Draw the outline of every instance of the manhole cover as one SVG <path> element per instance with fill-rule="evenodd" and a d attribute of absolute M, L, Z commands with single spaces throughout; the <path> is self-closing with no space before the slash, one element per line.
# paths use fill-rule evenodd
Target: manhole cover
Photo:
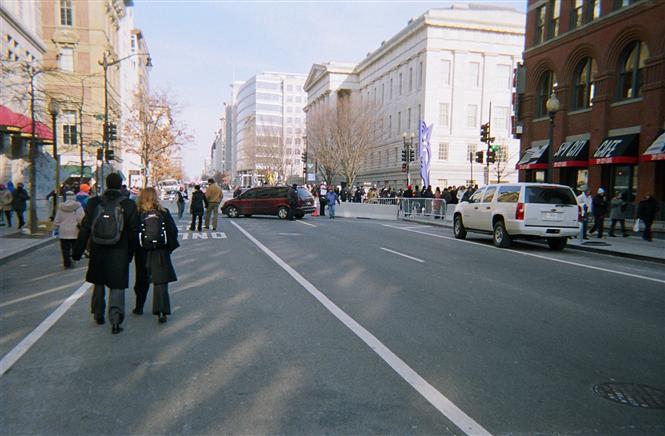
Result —
<path fill-rule="evenodd" d="M 584 242 L 580 245 L 589 246 L 611 246 L 611 244 L 603 242 L 599 242 L 587 241 L 589 242 Z"/>
<path fill-rule="evenodd" d="M 648 386 L 639 384 L 623 383 L 604 383 L 598 384 L 593 387 L 594 392 L 603 398 L 626 405 L 636 407 L 656 409 L 665 409 L 665 391 Z"/>

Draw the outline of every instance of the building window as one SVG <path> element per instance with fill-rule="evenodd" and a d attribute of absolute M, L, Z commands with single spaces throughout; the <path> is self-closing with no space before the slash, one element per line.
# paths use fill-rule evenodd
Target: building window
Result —
<path fill-rule="evenodd" d="M 402 95 L 403 82 L 402 79 L 402 73 L 399 73 L 399 91 L 398 95 Z"/>
<path fill-rule="evenodd" d="M 498 65 L 497 68 L 496 81 L 497 79 L 496 88 L 499 89 L 509 89 L 512 87 L 511 76 L 511 65 Z"/>
<path fill-rule="evenodd" d="M 626 48 L 620 59 L 618 75 L 618 92 L 617 99 L 622 100 L 641 97 L 644 79 L 644 71 L 646 59 L 649 57 L 648 49 L 644 43 L 639 41 L 635 41 Z"/>
<path fill-rule="evenodd" d="M 614 0 L 614 10 L 617 10 L 628 6 L 636 2 L 638 0 Z"/>
<path fill-rule="evenodd" d="M 449 104 L 447 103 L 440 103 L 439 106 L 439 126 L 446 127 L 448 127 L 449 123 Z"/>
<path fill-rule="evenodd" d="M 392 100 L 393 96 L 393 79 L 391 76 L 390 80 L 389 95 L 389 99 Z"/>
<path fill-rule="evenodd" d="M 594 60 L 590 58 L 585 58 L 577 65 L 573 86 L 573 109 L 581 109 L 590 107 L 592 104 L 592 99 L 594 95 L 594 85 L 592 81 L 594 76 L 596 73 L 596 64 Z"/>
<path fill-rule="evenodd" d="M 545 38 L 545 27 L 546 23 L 547 9 L 546 5 L 542 5 L 536 9 L 536 22 L 534 38 L 535 38 L 534 42 L 536 45 L 544 42 Z"/>
<path fill-rule="evenodd" d="M 392 135 L 392 115 L 389 115 L 388 120 L 388 136 L 391 137 Z"/>
<path fill-rule="evenodd" d="M 450 74 L 451 76 L 450 67 L 451 65 L 449 60 L 442 60 L 441 66 L 442 70 L 442 83 L 445 87 L 450 85 Z"/>
<path fill-rule="evenodd" d="M 560 11 L 560 0 L 550 0 L 551 11 L 549 27 L 549 37 L 551 38 L 556 37 L 559 33 Z"/>
<path fill-rule="evenodd" d="M 385 83 L 382 83 L 381 86 L 381 102 L 383 105 L 385 98 Z"/>
<path fill-rule="evenodd" d="M 508 107 L 498 106 L 493 109 L 493 117 L 492 128 L 497 130 L 504 131 L 509 130 L 508 119 Z"/>
<path fill-rule="evenodd" d="M 480 85 L 480 63 L 476 62 L 471 62 L 470 65 L 470 78 L 472 86 L 477 87 L 481 86 Z"/>
<path fill-rule="evenodd" d="M 423 84 L 423 64 L 422 60 L 419 64 L 419 70 L 418 85 L 418 89 L 421 89 Z"/>
<path fill-rule="evenodd" d="M 77 137 L 76 114 L 74 111 L 64 111 L 62 115 L 61 114 L 62 124 L 63 144 L 68 145 L 77 145 Z"/>
<path fill-rule="evenodd" d="M 540 79 L 538 83 L 537 93 L 536 108 L 535 113 L 536 117 L 542 117 L 547 115 L 547 111 L 546 104 L 547 100 L 551 94 L 555 78 L 553 72 L 547 71 L 542 74 Z"/>
<path fill-rule="evenodd" d="M 411 129 L 411 108 L 408 108 L 407 117 L 407 130 L 410 131 Z"/>
<path fill-rule="evenodd" d="M 58 60 L 58 66 L 61 70 L 70 72 L 74 72 L 74 59 L 73 48 L 69 47 L 61 47 Z"/>
<path fill-rule="evenodd" d="M 60 0 L 60 24 L 63 26 L 72 26 L 72 0 Z"/>
<path fill-rule="evenodd" d="M 413 69 L 411 66 L 409 69 L 409 91 L 410 93 L 413 89 Z"/>
<path fill-rule="evenodd" d="M 586 0 L 585 7 L 586 5 L 586 12 L 585 23 L 596 19 L 600 17 L 600 0 Z"/>
<path fill-rule="evenodd" d="M 448 160 L 449 151 L 449 147 L 447 143 L 439 143 L 438 158 L 439 160 L 446 161 Z"/>
<path fill-rule="evenodd" d="M 397 117 L 397 129 L 398 133 L 401 132 L 402 128 L 401 127 L 401 112 L 398 112 Z"/>
<path fill-rule="evenodd" d="M 475 128 L 477 125 L 477 118 L 478 106 L 476 105 L 468 105 L 467 108 L 467 127 L 470 128 Z"/>
<path fill-rule="evenodd" d="M 575 29 L 583 24 L 583 0 L 573 0 L 571 5 L 570 14 L 570 30 Z"/>

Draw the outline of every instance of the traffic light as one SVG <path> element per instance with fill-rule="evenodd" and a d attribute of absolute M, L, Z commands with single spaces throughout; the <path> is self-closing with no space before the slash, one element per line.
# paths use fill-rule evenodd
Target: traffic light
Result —
<path fill-rule="evenodd" d="M 402 162 L 407 162 L 407 153 L 408 153 L 406 149 L 403 149 L 402 152 Z"/>
<path fill-rule="evenodd" d="M 109 149 L 107 150 L 106 151 L 106 161 L 110 161 L 114 160 L 115 156 L 114 155 L 114 150 L 110 149 Z"/>
<path fill-rule="evenodd" d="M 490 129 L 490 123 L 488 122 L 486 123 L 481 125 L 481 142 L 487 142 L 489 141 Z"/>
<path fill-rule="evenodd" d="M 306 163 L 307 161 L 307 152 L 303 152 L 301 156 L 301 159 L 303 163 Z"/>
<path fill-rule="evenodd" d="M 114 141 L 117 140 L 117 127 L 115 124 L 111 123 L 109 125 L 109 139 L 110 141 Z"/>
<path fill-rule="evenodd" d="M 483 151 L 479 151 L 477 152 L 476 153 L 476 162 L 482 164 L 483 162 L 484 153 Z"/>
<path fill-rule="evenodd" d="M 409 162 L 414 162 L 415 160 L 415 151 L 412 149 L 410 149 L 409 152 Z"/>
<path fill-rule="evenodd" d="M 102 149 L 101 147 L 97 149 L 96 158 L 97 161 L 99 161 L 103 160 L 103 147 Z"/>
<path fill-rule="evenodd" d="M 489 149 L 491 150 L 488 150 L 487 158 L 487 162 L 488 164 L 492 164 L 496 162 L 496 151 L 493 150 L 493 149 Z"/>

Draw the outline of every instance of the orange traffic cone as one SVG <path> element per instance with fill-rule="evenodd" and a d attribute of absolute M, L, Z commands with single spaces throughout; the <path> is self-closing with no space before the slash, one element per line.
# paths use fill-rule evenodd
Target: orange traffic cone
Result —
<path fill-rule="evenodd" d="M 315 208 L 313 214 L 312 212 L 312 216 L 318 216 L 318 206 L 317 208 L 315 204 Z"/>

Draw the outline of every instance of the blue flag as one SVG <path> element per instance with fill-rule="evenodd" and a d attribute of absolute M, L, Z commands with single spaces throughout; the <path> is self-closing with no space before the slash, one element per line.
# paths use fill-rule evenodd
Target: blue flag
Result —
<path fill-rule="evenodd" d="M 433 124 L 428 127 L 427 126 L 424 120 L 420 120 L 419 133 L 419 156 L 421 167 L 421 177 L 423 181 L 423 187 L 425 188 L 430 185 L 430 175 L 431 153 L 431 147 L 430 140 L 433 128 Z"/>

